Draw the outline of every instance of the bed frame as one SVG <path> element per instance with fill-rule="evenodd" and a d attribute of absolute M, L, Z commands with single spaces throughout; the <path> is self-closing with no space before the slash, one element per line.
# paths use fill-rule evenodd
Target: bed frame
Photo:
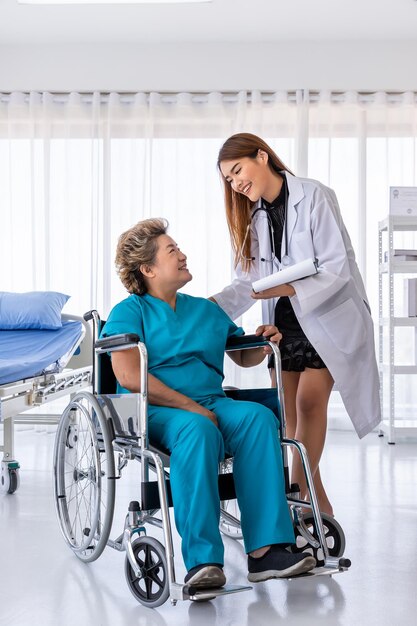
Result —
<path fill-rule="evenodd" d="M 92 382 L 92 342 L 91 329 L 82 317 L 66 314 L 62 314 L 62 321 L 77 321 L 82 323 L 82 334 L 73 347 L 70 357 L 63 370 L 57 373 L 50 373 L 0 385 L 0 422 L 3 426 L 3 445 L 0 445 L 0 452 L 4 452 L 1 467 L 0 490 L 4 493 L 12 493 L 16 491 L 19 485 L 19 464 L 14 455 L 14 424 L 58 424 L 61 414 L 36 412 L 28 414 L 29 410 L 57 400 L 62 396 L 73 395 L 82 389 L 90 386 Z"/>

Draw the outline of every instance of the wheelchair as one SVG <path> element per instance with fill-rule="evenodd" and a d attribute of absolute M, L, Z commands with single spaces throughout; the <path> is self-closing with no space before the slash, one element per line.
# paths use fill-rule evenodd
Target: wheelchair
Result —
<path fill-rule="evenodd" d="M 169 452 L 153 447 L 148 437 L 147 418 L 147 347 L 133 334 L 119 335 L 99 340 L 98 335 L 103 323 L 94 309 L 84 315 L 84 319 L 93 323 L 93 392 L 80 391 L 73 397 L 63 413 L 57 431 L 54 449 L 54 496 L 59 525 L 65 540 L 76 556 L 84 562 L 92 562 L 100 556 L 106 546 L 126 552 L 125 575 L 130 591 L 141 604 L 150 608 L 158 607 L 169 599 L 174 606 L 180 600 L 205 601 L 221 595 L 250 590 L 250 586 L 227 585 L 221 588 L 204 590 L 176 582 L 173 544 L 169 512 L 172 502 L 169 480 Z M 347 570 L 351 562 L 344 557 L 345 541 L 343 530 L 334 518 L 320 513 L 314 489 L 312 476 L 305 447 L 298 441 L 285 438 L 285 416 L 279 350 L 274 344 L 254 335 L 232 338 L 226 347 L 226 351 L 245 349 L 269 345 L 274 353 L 277 388 L 246 390 L 230 389 L 225 391 L 231 398 L 262 402 L 278 416 L 288 505 L 292 516 L 296 538 L 295 551 L 307 551 L 316 558 L 317 567 L 304 576 L 331 574 Z M 222 533 L 237 540 L 241 539 L 240 518 L 233 481 L 233 459 L 227 457 L 219 466 L 220 528 Z M 140 461 L 139 500 L 130 501 L 122 533 L 114 540 L 110 539 L 114 513 L 116 483 L 130 459 Z M 140 393 L 117 394 L 109 353 L 137 347 L 140 355 Z M 300 499 L 298 486 L 289 484 L 288 447 L 300 454 L 310 496 L 310 503 Z M 149 525 L 162 529 L 163 543 L 146 533 Z M 157 477 L 151 481 L 151 473 Z"/>

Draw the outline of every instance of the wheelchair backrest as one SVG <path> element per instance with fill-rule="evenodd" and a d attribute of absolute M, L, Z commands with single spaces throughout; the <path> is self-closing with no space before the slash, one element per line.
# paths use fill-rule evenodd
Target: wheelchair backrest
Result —
<path fill-rule="evenodd" d="M 117 381 L 112 369 L 111 358 L 108 353 L 102 353 L 98 355 L 98 385 L 97 394 L 115 394 L 117 391 Z M 105 323 L 105 320 L 101 320 L 100 325 L 100 332 Z"/>
<path fill-rule="evenodd" d="M 269 408 L 275 415 L 279 421 L 280 425 L 280 432 L 281 430 L 281 414 L 277 391 L 275 388 L 257 388 L 255 389 L 227 389 L 225 394 L 229 397 L 236 400 L 257 402 Z"/>

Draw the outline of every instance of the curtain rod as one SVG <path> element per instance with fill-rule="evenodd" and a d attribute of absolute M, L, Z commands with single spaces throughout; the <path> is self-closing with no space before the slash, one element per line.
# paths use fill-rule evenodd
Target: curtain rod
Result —
<path fill-rule="evenodd" d="M 207 102 L 211 95 L 216 95 L 227 104 L 232 104 L 238 101 L 246 95 L 245 101 L 249 103 L 256 101 L 267 103 L 275 102 L 280 100 L 292 103 L 298 103 L 302 101 L 310 103 L 318 103 L 322 100 L 335 103 L 354 102 L 365 104 L 372 103 L 379 99 L 385 99 L 386 103 L 395 104 L 400 102 L 406 97 L 410 103 L 417 103 L 417 92 L 411 91 L 387 91 L 317 90 L 298 89 L 300 90 L 290 90 L 264 91 L 258 90 L 224 91 L 191 91 L 167 92 L 144 91 L 140 92 L 120 91 L 116 92 L 102 91 L 87 92 L 83 91 L 73 92 L 34 91 L 28 92 L 0 92 L 0 102 L 7 103 L 10 99 L 13 93 L 18 93 L 23 95 L 25 101 L 29 101 L 31 93 L 39 94 L 41 98 L 44 92 L 52 96 L 53 100 L 58 103 L 65 103 L 72 93 L 79 95 L 84 103 L 90 103 L 97 93 L 102 103 L 107 104 L 113 92 L 120 97 L 121 102 L 127 104 L 139 94 L 143 94 L 148 101 L 154 94 L 159 97 L 163 104 L 176 104 L 179 96 L 189 96 L 192 104 L 203 104 Z"/>

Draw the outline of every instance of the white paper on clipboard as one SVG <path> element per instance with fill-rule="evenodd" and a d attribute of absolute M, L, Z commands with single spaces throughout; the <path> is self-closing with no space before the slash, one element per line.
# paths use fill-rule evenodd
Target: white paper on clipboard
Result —
<path fill-rule="evenodd" d="M 308 259 L 288 267 L 254 282 L 252 284 L 253 291 L 257 293 L 264 290 L 284 284 L 293 282 L 300 279 L 316 274 L 318 271 L 316 262 L 312 259 Z"/>

